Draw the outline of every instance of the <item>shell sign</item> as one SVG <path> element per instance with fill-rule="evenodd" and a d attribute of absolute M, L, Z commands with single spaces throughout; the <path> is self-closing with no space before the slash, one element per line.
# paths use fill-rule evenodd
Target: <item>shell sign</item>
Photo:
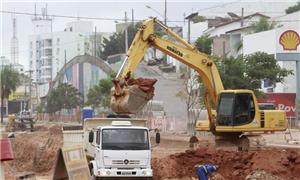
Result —
<path fill-rule="evenodd" d="M 286 60 L 291 60 L 295 58 L 289 58 L 286 57 L 291 55 L 295 56 L 295 54 L 299 54 L 300 56 L 300 32 L 298 28 L 280 28 L 275 30 L 276 36 L 276 41 L 275 39 L 276 47 L 276 54 L 281 54 L 280 59 L 283 58 Z M 298 55 L 297 55 L 296 59 L 299 59 Z M 284 57 L 281 56 L 286 56 Z"/>
<path fill-rule="evenodd" d="M 297 50 L 298 46 L 300 43 L 300 38 L 297 32 L 293 30 L 287 30 L 285 31 L 280 35 L 279 40 L 280 45 L 282 45 L 284 51 L 285 50 Z"/>

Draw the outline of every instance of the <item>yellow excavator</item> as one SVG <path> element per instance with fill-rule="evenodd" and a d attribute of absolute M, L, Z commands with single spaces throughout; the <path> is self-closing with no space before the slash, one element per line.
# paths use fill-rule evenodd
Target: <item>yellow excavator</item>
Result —
<path fill-rule="evenodd" d="M 257 101 L 256 97 L 253 91 L 244 89 L 224 90 L 221 78 L 217 68 L 213 60 L 207 55 L 198 51 L 195 47 L 191 45 L 162 23 L 155 18 L 151 18 L 143 22 L 136 35 L 129 49 L 126 57 L 118 73 L 114 82 L 115 86 L 112 91 L 111 106 L 114 112 L 121 114 L 136 112 L 152 98 L 154 94 L 139 92 L 138 88 L 134 88 L 126 83 L 129 77 L 136 69 L 146 52 L 150 47 L 155 48 L 176 59 L 196 71 L 201 79 L 206 90 L 204 97 L 204 102 L 207 110 L 208 118 L 208 122 L 202 121 L 197 121 L 195 129 L 199 131 L 211 131 L 216 137 L 222 141 L 229 141 L 237 145 L 242 150 L 247 150 L 249 146 L 248 134 L 254 132 L 263 133 L 267 132 L 284 131 L 287 129 L 287 120 L 285 112 L 280 110 L 260 110 Z M 156 35 L 153 28 L 157 24 L 170 36 L 177 41 L 175 43 Z"/>

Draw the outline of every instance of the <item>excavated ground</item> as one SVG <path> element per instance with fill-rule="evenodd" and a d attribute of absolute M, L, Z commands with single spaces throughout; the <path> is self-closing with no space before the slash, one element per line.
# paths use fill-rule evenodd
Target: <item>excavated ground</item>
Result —
<path fill-rule="evenodd" d="M 165 140 L 163 138 L 161 143 L 158 147 L 154 147 L 152 153 L 152 165 L 154 172 L 154 180 L 175 179 L 187 180 L 196 179 L 194 167 L 197 164 L 211 163 L 219 166 L 217 173 L 213 175 L 212 179 L 238 179 L 284 179 L 288 180 L 293 179 L 300 179 L 300 151 L 295 149 L 269 148 L 248 152 L 241 152 L 220 150 L 216 150 L 213 146 L 201 147 L 195 150 L 185 150 L 189 147 L 187 142 L 172 140 Z M 4 163 L 5 173 L 6 179 L 15 179 L 16 176 L 31 172 L 37 175 L 43 175 L 47 177 L 51 177 L 57 151 L 62 145 L 62 133 L 60 125 L 50 125 L 47 127 L 37 127 L 36 132 L 16 133 L 16 137 L 12 139 L 12 143 L 15 160 Z"/>
<path fill-rule="evenodd" d="M 254 152 L 242 152 L 218 150 L 212 147 L 201 147 L 195 150 L 188 150 L 182 153 L 173 154 L 163 158 L 154 158 L 152 163 L 154 170 L 154 179 L 192 179 L 196 176 L 194 166 L 197 164 L 211 163 L 219 166 L 215 179 L 234 179 L 238 180 L 243 179 L 248 179 L 258 174 L 263 175 L 265 174 L 268 179 L 284 179 L 288 180 L 295 179 L 300 179 L 300 154 L 299 150 L 270 148 L 271 149 L 258 150 Z"/>
<path fill-rule="evenodd" d="M 44 174 L 49 174 L 53 168 L 56 157 L 57 150 L 62 146 L 62 142 L 63 138 L 62 135 L 61 126 L 57 125 L 52 125 L 48 127 L 36 127 L 35 132 L 24 132 L 15 134 L 15 138 L 11 138 L 11 141 L 15 160 L 4 162 L 5 174 L 6 179 L 14 179 L 19 176 L 31 173 L 43 175 Z"/>

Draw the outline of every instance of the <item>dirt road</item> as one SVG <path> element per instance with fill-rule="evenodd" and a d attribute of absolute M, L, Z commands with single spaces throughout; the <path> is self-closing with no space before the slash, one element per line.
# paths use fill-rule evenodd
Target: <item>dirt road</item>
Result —
<path fill-rule="evenodd" d="M 219 166 L 218 173 L 213 176 L 217 179 L 251 179 L 251 177 L 263 177 L 260 179 L 300 179 L 300 153 L 299 149 L 269 148 L 265 148 L 260 150 L 248 152 L 226 151 L 222 149 L 216 150 L 214 146 L 203 143 L 195 150 L 189 150 L 189 145 L 184 135 L 179 135 L 171 134 L 168 136 L 164 135 L 159 145 L 152 144 L 152 165 L 154 172 L 154 180 L 174 179 L 187 180 L 196 178 L 194 167 L 195 164 L 211 163 Z M 62 146 L 62 138 L 61 125 L 48 125 L 48 127 L 39 126 L 36 132 L 16 133 L 16 137 L 12 141 L 15 158 L 13 161 L 4 163 L 5 173 L 6 179 L 15 179 L 16 176 L 32 172 L 43 179 L 49 179 L 51 176 L 56 155 L 58 148 Z"/>

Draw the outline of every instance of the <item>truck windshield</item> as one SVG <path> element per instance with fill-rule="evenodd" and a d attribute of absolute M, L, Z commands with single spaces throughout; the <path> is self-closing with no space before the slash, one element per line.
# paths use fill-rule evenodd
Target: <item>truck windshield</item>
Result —
<path fill-rule="evenodd" d="M 149 148 L 148 134 L 147 130 L 141 129 L 103 129 L 102 134 L 102 149 L 105 150 L 148 150 Z"/>

